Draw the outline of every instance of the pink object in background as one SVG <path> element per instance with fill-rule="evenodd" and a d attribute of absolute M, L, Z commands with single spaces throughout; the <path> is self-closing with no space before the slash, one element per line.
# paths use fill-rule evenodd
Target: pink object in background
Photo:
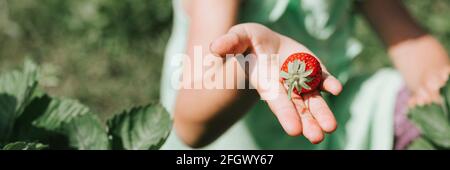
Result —
<path fill-rule="evenodd" d="M 394 136 L 395 134 L 394 141 L 394 149 L 399 150 L 404 149 L 415 139 L 420 136 L 420 132 L 418 128 L 413 125 L 410 121 L 407 116 L 408 106 L 409 93 L 406 87 L 404 87 L 399 91 L 396 102 L 394 114 Z"/>

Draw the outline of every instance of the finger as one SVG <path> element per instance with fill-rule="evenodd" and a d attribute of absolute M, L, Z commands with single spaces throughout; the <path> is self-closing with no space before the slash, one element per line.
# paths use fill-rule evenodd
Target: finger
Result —
<path fill-rule="evenodd" d="M 324 70 L 322 74 L 322 79 L 323 77 L 321 89 L 330 93 L 336 96 L 337 95 L 342 91 L 342 85 L 340 82 L 340 81 L 330 74 L 325 70 Z M 323 66 L 322 68 L 324 68 Z"/>
<path fill-rule="evenodd" d="M 440 84 L 437 82 L 435 83 L 429 83 L 427 87 L 429 88 L 421 88 L 418 93 L 418 97 L 422 99 L 423 104 L 440 103 L 441 103 L 441 99 L 440 92 L 439 90 L 442 85 L 438 85 Z"/>
<path fill-rule="evenodd" d="M 432 93 L 427 89 L 421 89 L 419 93 L 420 98 L 421 98 L 424 105 L 427 104 L 433 103 L 432 102 Z"/>
<path fill-rule="evenodd" d="M 309 108 L 310 111 L 314 117 L 317 121 L 323 131 L 330 133 L 337 129 L 337 123 L 335 118 L 332 112 L 325 101 L 320 95 L 321 94 L 317 91 L 304 95 L 304 99 L 306 104 Z"/>
<path fill-rule="evenodd" d="M 277 118 L 279 122 L 282 126 L 286 133 L 291 136 L 298 136 L 302 134 L 302 126 L 300 118 L 294 106 L 294 105 L 288 98 L 286 90 L 283 88 L 280 88 L 276 89 L 272 89 L 272 91 L 271 92 L 258 90 L 258 91 L 262 96 L 264 100 L 264 94 L 272 94 L 277 93 L 277 98 L 273 100 L 266 100 L 267 103 L 270 108 Z M 278 87 L 282 87 L 281 83 Z"/>
<path fill-rule="evenodd" d="M 300 115 L 303 126 L 303 135 L 313 144 L 317 144 L 323 141 L 324 137 L 324 135 L 316 120 L 313 117 L 309 111 L 305 112 L 300 114 L 302 115 Z"/>
<path fill-rule="evenodd" d="M 432 91 L 434 92 L 430 92 L 430 98 L 431 102 L 441 104 L 443 102 L 441 97 L 439 91 Z"/>
<path fill-rule="evenodd" d="M 417 97 L 413 96 L 409 98 L 411 99 L 408 100 L 408 107 L 411 108 L 415 107 L 417 104 L 416 98 Z"/>
<path fill-rule="evenodd" d="M 210 50 L 211 52 L 219 55 L 219 56 L 226 57 L 226 54 L 237 54 L 244 53 L 251 45 L 251 39 L 249 34 L 246 30 L 246 25 L 245 24 L 242 24 L 234 26 L 228 31 L 228 33 L 218 38 L 210 44 Z"/>
<path fill-rule="evenodd" d="M 418 89 L 415 94 L 416 102 L 417 105 L 422 106 L 428 103 L 431 103 L 430 96 L 429 98 L 430 94 L 429 95 L 428 91 L 427 91 L 422 88 L 420 89 Z"/>
<path fill-rule="evenodd" d="M 316 144 L 320 143 L 324 138 L 324 135 L 318 123 L 311 114 L 308 108 L 301 96 L 294 94 L 292 97 L 292 101 L 294 104 L 298 113 L 300 116 L 303 127 L 303 134 L 311 143 Z"/>
<path fill-rule="evenodd" d="M 422 88 L 427 91 L 428 98 L 430 98 L 430 99 L 426 101 L 429 102 L 441 103 L 441 97 L 439 93 L 440 93 L 440 89 L 445 85 L 446 81 L 446 80 L 439 76 L 431 76 L 425 83 L 425 88 Z"/>
<path fill-rule="evenodd" d="M 210 44 L 210 51 L 215 54 L 222 57 L 226 57 L 226 54 L 237 54 L 244 53 L 248 47 L 250 43 L 247 43 L 247 39 L 245 35 L 240 35 L 234 32 L 230 32 L 220 37 L 214 41 Z"/>

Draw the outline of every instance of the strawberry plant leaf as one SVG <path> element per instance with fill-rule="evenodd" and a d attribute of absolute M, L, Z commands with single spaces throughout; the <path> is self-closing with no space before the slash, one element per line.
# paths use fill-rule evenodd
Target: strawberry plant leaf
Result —
<path fill-rule="evenodd" d="M 77 117 L 82 115 L 89 114 L 89 108 L 88 108 L 82 104 L 75 100 L 69 99 L 53 99 L 50 103 L 43 115 L 36 119 L 33 123 L 35 126 L 54 131 L 59 129 L 63 123 L 68 123 L 73 119 Z"/>
<path fill-rule="evenodd" d="M 407 149 L 410 150 L 434 150 L 436 149 L 435 146 L 426 139 L 425 139 L 422 137 L 415 139 L 408 147 Z"/>
<path fill-rule="evenodd" d="M 5 145 L 3 149 L 38 149 L 47 148 L 47 145 L 35 142 L 24 142 L 27 141 L 36 141 L 48 144 L 53 149 L 111 149 L 111 143 L 115 145 L 114 149 L 158 149 L 164 143 L 170 132 L 171 126 L 170 116 L 164 108 L 158 104 L 149 105 L 142 107 L 133 108 L 118 115 L 108 122 L 110 129 L 111 138 L 109 140 L 107 131 L 102 125 L 97 116 L 87 107 L 75 100 L 67 99 L 57 99 L 49 97 L 43 90 L 37 88 L 37 73 L 38 67 L 30 60 L 26 60 L 23 71 L 13 71 L 0 75 L 0 144 L 7 143 L 13 141 L 20 141 Z"/>
<path fill-rule="evenodd" d="M 40 150 L 47 149 L 48 147 L 48 145 L 45 145 L 41 143 L 33 143 L 35 142 L 29 143 L 21 141 L 19 141 L 17 142 L 9 143 L 3 147 L 3 150 Z"/>
<path fill-rule="evenodd" d="M 71 120 L 70 122 L 63 124 L 62 129 L 63 133 L 69 137 L 69 145 L 76 148 L 80 150 L 105 150 L 110 148 L 106 130 L 100 123 L 100 121 L 96 115 L 92 114 L 84 114 L 86 115 L 79 116 Z"/>
<path fill-rule="evenodd" d="M 112 138 L 112 148 L 115 149 L 140 150 L 155 149 L 159 149 L 167 138 L 170 132 L 172 124 L 169 114 L 161 104 L 151 104 L 146 106 L 132 108 L 131 110 L 127 110 L 115 116 L 110 120 L 108 121 L 109 133 Z"/>
<path fill-rule="evenodd" d="M 37 85 L 37 66 L 29 60 L 26 60 L 25 62 L 23 71 L 13 71 L 0 75 L 0 94 L 7 94 L 12 96 L 16 98 L 16 104 L 15 113 L 14 117 L 19 117 L 24 108 L 31 100 L 35 89 Z"/>
<path fill-rule="evenodd" d="M 5 73 L 0 75 L 0 143 L 5 142 L 10 138 L 14 124 L 14 120 L 21 115 L 26 105 L 31 101 L 33 93 L 37 85 L 36 74 L 37 76 L 37 66 L 29 60 L 26 60 L 23 71 L 13 71 Z"/>
<path fill-rule="evenodd" d="M 68 140 L 65 136 L 55 132 L 49 131 L 45 129 L 36 127 L 31 123 L 45 112 L 51 100 L 50 96 L 44 95 L 39 97 L 34 97 L 30 104 L 25 107 L 24 111 L 21 116 L 16 119 L 14 124 L 13 131 L 10 141 L 27 141 L 31 140 L 34 141 L 38 141 L 50 145 L 54 149 L 68 149 Z"/>
<path fill-rule="evenodd" d="M 418 106 L 410 110 L 408 115 L 412 121 L 420 130 L 423 137 L 429 140 L 433 143 L 439 146 L 446 148 L 450 148 L 450 126 L 447 118 L 444 112 L 443 107 L 437 104 L 431 104 L 424 106 Z"/>
<path fill-rule="evenodd" d="M 32 125 L 33 120 L 34 120 L 40 116 L 44 113 L 48 106 L 51 100 L 50 96 L 44 95 L 46 96 L 37 97 L 32 100 L 28 106 L 24 109 L 24 113 L 20 114 L 22 115 L 16 119 L 14 124 L 13 131 L 12 141 L 25 141 L 31 138 L 34 139 L 39 138 L 44 135 L 39 131 L 45 130 L 44 129 L 38 128 Z"/>
<path fill-rule="evenodd" d="M 75 100 L 67 99 L 53 99 L 48 106 L 44 114 L 32 122 L 37 127 L 45 129 L 45 130 L 59 133 L 67 137 L 69 141 L 69 146 L 79 149 L 109 149 L 109 143 L 106 131 L 102 126 L 98 117 L 91 112 L 87 107 Z"/>
<path fill-rule="evenodd" d="M 11 132 L 13 126 L 15 109 L 17 104 L 16 98 L 10 95 L 6 94 L 0 94 L 0 143 L 5 143 L 10 137 Z"/>
<path fill-rule="evenodd" d="M 450 110 L 450 79 L 449 77 L 449 82 L 448 80 L 446 84 L 443 88 L 442 87 L 440 91 L 442 98 L 443 96 L 444 101 L 442 102 L 444 102 L 445 112 L 449 122 L 450 122 L 450 112 L 449 114 Z"/>

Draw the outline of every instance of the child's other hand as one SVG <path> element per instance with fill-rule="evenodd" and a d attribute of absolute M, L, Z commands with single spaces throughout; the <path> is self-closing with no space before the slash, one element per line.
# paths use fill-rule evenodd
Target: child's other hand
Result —
<path fill-rule="evenodd" d="M 287 91 L 279 81 L 268 81 L 260 77 L 255 69 L 250 69 L 248 78 L 250 82 L 256 89 L 262 98 L 267 101 L 269 106 L 278 119 L 285 131 L 292 136 L 298 136 L 302 134 L 310 141 L 315 144 L 321 142 L 324 137 L 324 132 L 331 133 L 336 129 L 337 123 L 333 114 L 327 104 L 318 91 L 316 91 L 300 96 L 293 94 L 292 100 L 288 100 Z M 211 52 L 223 57 L 227 54 L 242 54 L 246 52 L 256 55 L 255 60 L 270 60 L 272 58 L 266 56 L 272 54 L 278 54 L 281 58 L 281 63 L 291 54 L 299 52 L 306 52 L 312 54 L 312 52 L 299 43 L 289 38 L 279 34 L 261 25 L 250 23 L 237 25 L 231 28 L 228 33 L 218 38 L 211 44 L 210 48 Z M 325 66 L 321 65 L 323 72 L 323 77 L 321 89 L 337 96 L 342 91 L 342 86 L 340 82 L 328 72 Z M 280 68 L 279 65 L 275 66 L 269 66 L 267 72 L 274 71 L 279 73 Z M 260 88 L 268 83 L 267 82 L 276 83 L 276 84 L 264 87 L 270 87 L 267 89 Z M 259 63 L 257 61 L 252 62 Z"/>
<path fill-rule="evenodd" d="M 409 102 L 409 106 L 412 107 L 418 105 L 423 105 L 433 103 L 441 103 L 440 90 L 445 84 L 447 82 L 450 72 L 450 66 L 442 67 L 437 67 L 430 69 L 422 74 L 421 78 L 418 84 L 413 86 L 412 85 L 413 89 L 411 89 L 412 94 Z"/>

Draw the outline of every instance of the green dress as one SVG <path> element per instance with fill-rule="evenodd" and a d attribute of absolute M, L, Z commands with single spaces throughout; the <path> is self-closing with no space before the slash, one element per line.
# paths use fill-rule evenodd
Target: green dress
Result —
<path fill-rule="evenodd" d="M 339 79 L 344 85 L 344 91 L 337 97 L 326 95 L 325 97 L 338 122 L 338 129 L 333 133 L 326 136 L 324 141 L 317 145 L 310 144 L 304 137 L 291 137 L 285 134 L 275 117 L 266 104 L 262 101 L 258 102 L 246 116 L 206 149 L 393 149 L 393 114 L 396 95 L 403 83 L 399 74 L 394 70 L 388 68 L 382 69 L 371 76 L 351 77 L 349 68 L 355 56 L 361 51 L 362 47 L 360 43 L 352 37 L 354 19 L 352 14 L 353 6 L 353 1 L 329 0 L 246 0 L 240 7 L 239 16 L 240 22 L 254 22 L 262 24 L 305 45 L 315 53 L 327 67 L 329 71 Z M 176 54 L 184 53 L 189 20 L 183 11 L 180 0 L 172 0 L 175 13 L 172 35 L 167 47 L 162 78 L 161 99 L 164 106 L 172 113 L 177 91 L 171 87 L 170 74 L 181 67 Z M 173 132 L 162 149 L 189 149 L 177 137 Z M 384 91 L 378 91 L 382 85 Z M 385 82 L 389 82 L 387 88 Z"/>

